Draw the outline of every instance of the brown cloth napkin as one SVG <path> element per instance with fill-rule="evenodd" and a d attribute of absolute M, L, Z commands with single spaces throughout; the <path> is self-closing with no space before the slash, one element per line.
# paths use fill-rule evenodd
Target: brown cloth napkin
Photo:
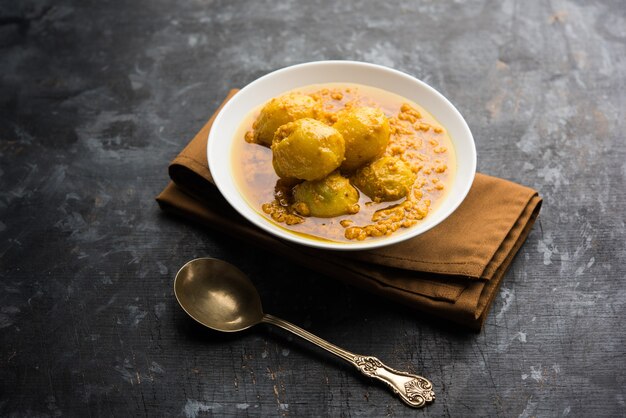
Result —
<path fill-rule="evenodd" d="M 446 318 L 476 330 L 480 330 L 502 280 L 515 255 L 526 238 L 539 212 L 542 201 L 535 190 L 498 178 L 477 174 L 469 194 L 459 208 L 441 224 L 422 235 L 395 245 L 367 251 L 347 252 L 335 252 L 304 247 L 278 239 L 255 227 L 230 207 L 213 184 L 206 157 L 206 141 L 217 111 L 169 166 L 170 183 L 156 199 L 163 210 L 198 222 L 289 258 L 307 267 L 366 290 L 397 301 L 424 312 Z M 237 90 L 231 90 L 222 105 L 235 94 Z"/>

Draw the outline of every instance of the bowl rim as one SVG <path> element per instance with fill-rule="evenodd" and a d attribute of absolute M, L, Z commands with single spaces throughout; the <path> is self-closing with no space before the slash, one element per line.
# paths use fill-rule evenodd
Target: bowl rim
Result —
<path fill-rule="evenodd" d="M 477 157 L 475 142 L 470 129 L 462 115 L 446 97 L 428 84 L 404 72 L 381 65 L 358 61 L 348 60 L 327 60 L 302 63 L 282 68 L 263 75 L 245 86 L 230 99 L 222 108 L 216 116 L 207 138 L 207 158 L 209 170 L 220 193 L 233 208 L 241 215 L 256 226 L 276 237 L 294 243 L 310 247 L 329 250 L 346 251 L 367 250 L 394 245 L 422 234 L 428 231 L 446 219 L 457 209 L 467 196 L 472 185 L 476 173 Z M 217 152 L 211 152 L 217 145 L 218 129 L 226 116 L 238 104 L 237 96 L 243 97 L 245 92 L 253 89 L 259 85 L 286 73 L 307 67 L 330 67 L 332 66 L 346 66 L 356 68 L 386 72 L 392 76 L 402 78 L 405 82 L 415 83 L 442 102 L 460 123 L 460 128 L 469 141 L 469 155 L 462 156 L 468 164 L 471 175 L 455 195 L 457 200 L 446 208 L 437 209 L 438 219 L 421 228 L 417 226 L 410 228 L 406 232 L 375 240 L 370 240 L 343 242 L 312 238 L 293 232 L 288 229 L 276 224 L 259 214 L 257 210 L 251 207 L 243 193 L 236 186 L 234 192 L 223 183 L 221 175 L 231 175 L 218 170 L 212 170 L 211 167 L 218 167 L 218 160 L 224 157 L 218 157 Z M 243 202 L 246 208 L 241 208 L 231 193 L 236 193 Z M 228 160 L 231 160 L 233 139 L 230 139 Z M 303 82 L 300 87 L 319 83 L 311 83 Z M 294 87 L 284 90 L 284 92 L 299 88 Z M 251 212 L 260 216 L 250 216 Z"/>

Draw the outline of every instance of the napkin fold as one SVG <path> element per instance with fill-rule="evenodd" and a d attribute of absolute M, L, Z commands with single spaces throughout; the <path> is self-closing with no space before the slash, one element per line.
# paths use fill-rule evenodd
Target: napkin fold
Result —
<path fill-rule="evenodd" d="M 458 209 L 443 222 L 426 233 L 398 244 L 368 251 L 335 252 L 304 247 L 278 239 L 254 226 L 230 207 L 214 185 L 208 166 L 206 152 L 207 137 L 215 116 L 221 108 L 238 90 L 231 90 L 218 110 L 175 159 L 169 164 L 169 175 L 172 180 L 156 199 L 164 211 L 186 218 L 259 246 L 324 274 L 430 314 L 442 317 L 476 330 L 481 329 L 501 282 L 515 255 L 525 240 L 539 212 L 542 201 L 535 190 L 512 182 L 478 173 L 468 195 Z"/>

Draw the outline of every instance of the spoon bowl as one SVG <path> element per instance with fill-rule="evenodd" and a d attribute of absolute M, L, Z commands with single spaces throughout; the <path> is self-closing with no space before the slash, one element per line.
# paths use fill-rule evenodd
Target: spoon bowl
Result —
<path fill-rule="evenodd" d="M 188 315 L 201 324 L 214 330 L 228 332 L 240 331 L 262 322 L 277 326 L 293 333 L 310 342 L 351 363 L 364 374 L 383 382 L 399 395 L 404 402 L 413 407 L 419 408 L 433 401 L 435 397 L 432 387 L 432 383 L 423 377 L 390 368 L 375 357 L 355 354 L 332 344 L 291 323 L 263 312 L 259 296 L 253 284 L 244 273 L 229 263 L 214 258 L 198 258 L 188 262 L 177 273 L 174 283 L 174 292 L 179 304 Z"/>
<path fill-rule="evenodd" d="M 234 266 L 221 260 L 209 258 L 199 258 L 188 262 L 177 273 L 174 284 L 174 292 L 179 304 L 189 316 L 204 326 L 218 331 L 229 332 L 241 331 L 261 322 L 263 318 L 263 312 L 260 298 L 253 284 L 243 272 Z"/>

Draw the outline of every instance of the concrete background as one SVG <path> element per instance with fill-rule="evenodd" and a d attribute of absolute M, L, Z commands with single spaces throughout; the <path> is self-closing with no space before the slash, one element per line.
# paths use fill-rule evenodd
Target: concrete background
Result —
<path fill-rule="evenodd" d="M 5 416 L 459 416 L 623 416 L 626 405 L 625 261 L 626 148 L 624 131 L 626 64 L 626 5 L 621 1 L 389 1 L 385 2 L 149 0 L 127 2 L 84 0 L 40 1 L 0 2 L 0 415 Z M 540 217 L 509 271 L 482 333 L 474 335 L 444 321 L 425 317 L 280 260 L 256 248 L 161 214 L 153 198 L 167 183 L 166 165 L 208 118 L 230 88 L 242 86 L 268 72 L 295 63 L 328 59 L 353 59 L 387 65 L 418 77 L 446 95 L 465 116 L 477 142 L 479 171 L 536 188 L 545 200 Z M 384 387 L 359 376 L 351 367 L 280 331 L 260 326 L 240 335 L 222 335 L 201 329 L 185 317 L 172 296 L 174 272 L 188 259 L 209 255 L 238 264 L 260 288 L 266 309 L 355 352 L 375 355 L 393 367 L 418 371 L 432 380 L 438 393 L 436 403 L 422 411 L 409 410 Z"/>

